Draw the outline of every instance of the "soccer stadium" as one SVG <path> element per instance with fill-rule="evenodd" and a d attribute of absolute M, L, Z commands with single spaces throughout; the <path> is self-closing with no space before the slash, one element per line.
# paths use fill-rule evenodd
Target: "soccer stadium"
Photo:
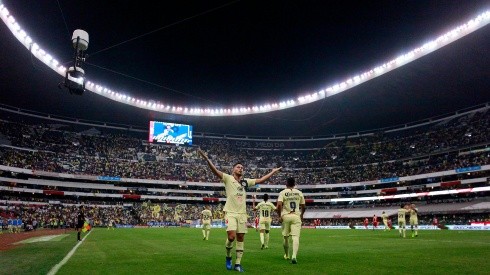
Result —
<path fill-rule="evenodd" d="M 490 267 L 490 35 L 490 4 L 486 1 L 382 1 L 370 2 L 274 1 L 191 1 L 179 3 L 101 3 L 97 1 L 0 1 L 1 74 L 0 83 L 0 274 L 221 274 L 227 272 L 246 272 L 252 274 L 488 274 Z"/>

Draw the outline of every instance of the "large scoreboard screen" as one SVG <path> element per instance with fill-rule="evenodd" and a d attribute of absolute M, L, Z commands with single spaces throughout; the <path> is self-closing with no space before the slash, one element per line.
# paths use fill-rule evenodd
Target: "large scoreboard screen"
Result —
<path fill-rule="evenodd" d="M 150 121 L 149 128 L 149 142 L 156 143 L 172 144 L 185 145 L 192 146 L 192 125 L 172 123 L 166 122 L 154 121 Z"/>

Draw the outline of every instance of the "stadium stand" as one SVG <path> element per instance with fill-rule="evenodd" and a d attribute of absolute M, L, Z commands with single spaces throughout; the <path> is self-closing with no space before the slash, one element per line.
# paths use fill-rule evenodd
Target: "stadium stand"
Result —
<path fill-rule="evenodd" d="M 283 171 L 272 179 L 270 184 L 248 190 L 253 194 L 260 196 L 266 193 L 275 200 L 287 177 L 294 176 L 306 197 L 308 210 L 305 219 L 310 222 L 320 218 L 322 224 L 354 223 L 361 224 L 361 217 L 381 216 L 382 210 L 393 216 L 401 202 L 417 202 L 421 221 L 430 223 L 434 215 L 461 217 L 458 221 L 489 219 L 490 205 L 489 188 L 490 154 L 490 106 L 486 104 L 473 109 L 408 125 L 368 132 L 309 138 L 236 137 L 201 134 L 196 135 L 194 143 L 205 150 L 218 168 L 224 171 L 230 170 L 229 164 L 240 160 L 247 168 L 246 177 L 256 177 L 276 166 L 284 166 Z M 0 215 L 5 218 L 21 217 L 25 224 L 54 227 L 70 227 L 74 225 L 73 208 L 84 204 L 90 209 L 89 216 L 95 226 L 104 226 L 111 218 L 120 226 L 127 225 L 190 226 L 198 219 L 203 206 L 210 203 L 215 220 L 223 218 L 221 209 L 225 198 L 224 188 L 210 172 L 193 147 L 153 144 L 144 139 L 147 134 L 144 129 L 122 129 L 104 124 L 88 124 L 77 121 L 62 121 L 6 112 L 0 121 Z M 162 207 L 157 216 L 151 212 L 156 203 Z"/>

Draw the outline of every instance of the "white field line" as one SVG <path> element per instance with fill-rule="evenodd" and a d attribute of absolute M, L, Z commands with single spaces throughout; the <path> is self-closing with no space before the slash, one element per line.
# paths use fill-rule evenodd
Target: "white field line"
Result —
<path fill-rule="evenodd" d="M 83 242 L 92 231 L 89 231 L 80 242 L 77 243 L 69 252 L 59 263 L 52 267 L 50 271 L 46 274 L 49 275 L 55 275 L 58 271 L 73 255 L 77 249 Z"/>

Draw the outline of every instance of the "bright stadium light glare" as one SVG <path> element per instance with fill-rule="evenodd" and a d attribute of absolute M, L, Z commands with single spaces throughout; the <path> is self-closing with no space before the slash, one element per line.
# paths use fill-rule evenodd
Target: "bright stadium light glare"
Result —
<path fill-rule="evenodd" d="M 453 42 L 485 26 L 490 23 L 490 11 L 486 11 L 471 19 L 461 25 L 414 49 L 388 62 L 380 62 L 376 64 L 382 64 L 364 72 L 348 78 L 344 81 L 321 89 L 318 92 L 314 91 L 310 92 L 308 96 L 298 96 L 296 100 L 290 99 L 279 103 L 259 104 L 244 107 L 243 112 L 240 108 L 236 110 L 230 107 L 213 112 L 190 112 L 188 107 L 180 108 L 167 106 L 158 112 L 179 114 L 195 116 L 234 116 L 263 113 L 291 108 L 298 106 L 315 102 L 345 91 L 400 67 L 420 58 Z M 59 74 L 65 76 L 66 72 L 73 74 L 69 79 L 76 78 L 78 85 L 85 85 L 84 90 L 89 91 L 121 103 L 131 105 L 137 107 L 151 110 L 155 109 L 152 104 L 146 104 L 146 102 L 162 102 L 167 100 L 142 99 L 122 101 L 121 98 L 122 93 L 117 93 L 111 92 L 103 93 L 95 87 L 99 84 L 91 85 L 86 84 L 91 82 L 83 77 L 76 77 L 84 73 L 76 66 L 72 66 L 67 69 L 56 62 L 50 62 L 55 55 L 48 53 L 40 48 L 38 44 L 21 27 L 10 13 L 5 5 L 0 1 L 0 16 L 2 20 L 12 33 L 32 54 L 46 65 Z M 84 45 L 88 46 L 88 33 L 85 41 L 81 41 L 82 50 L 87 49 Z M 215 107 L 209 106 L 203 109 L 209 109 L 218 110 Z M 239 105 L 231 103 L 231 107 Z"/>

